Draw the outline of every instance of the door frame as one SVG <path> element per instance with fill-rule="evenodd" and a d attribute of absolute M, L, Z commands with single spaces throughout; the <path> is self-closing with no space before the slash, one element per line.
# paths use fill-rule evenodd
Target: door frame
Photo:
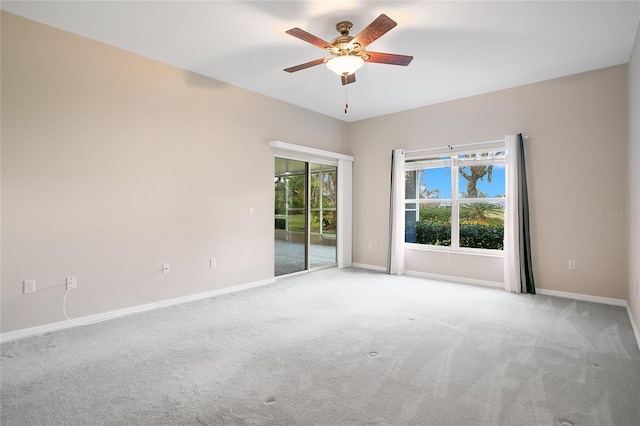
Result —
<path fill-rule="evenodd" d="M 337 228 L 336 232 L 337 244 L 336 253 L 338 268 L 348 268 L 352 266 L 352 170 L 354 157 L 347 155 L 275 140 L 268 143 L 274 150 L 274 161 L 276 157 L 313 163 L 337 166 Z"/>

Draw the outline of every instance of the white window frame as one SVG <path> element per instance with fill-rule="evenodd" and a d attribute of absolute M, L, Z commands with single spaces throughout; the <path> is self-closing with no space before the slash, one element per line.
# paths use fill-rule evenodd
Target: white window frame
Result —
<path fill-rule="evenodd" d="M 464 247 L 460 247 L 459 242 L 460 222 L 459 213 L 461 204 L 484 203 L 499 203 L 506 205 L 508 194 L 505 186 L 505 197 L 477 198 L 460 198 L 460 180 L 459 167 L 466 167 L 471 164 L 476 165 L 506 165 L 505 154 L 498 158 L 459 158 L 463 155 L 506 151 L 505 145 L 472 150 L 454 150 L 430 155 L 429 159 L 407 158 L 405 164 L 405 171 L 417 171 L 432 168 L 440 168 L 447 167 L 451 168 L 451 198 L 441 199 L 423 199 L 417 198 L 405 199 L 405 212 L 414 210 L 406 208 L 406 204 L 416 204 L 416 216 L 419 220 L 419 204 L 434 204 L 451 203 L 451 246 L 442 246 L 405 242 L 405 249 L 420 250 L 424 251 L 455 252 L 471 254 L 478 254 L 496 257 L 504 257 L 504 250 Z M 419 186 L 416 181 L 416 196 Z M 433 157 L 443 157 L 439 160 Z"/>

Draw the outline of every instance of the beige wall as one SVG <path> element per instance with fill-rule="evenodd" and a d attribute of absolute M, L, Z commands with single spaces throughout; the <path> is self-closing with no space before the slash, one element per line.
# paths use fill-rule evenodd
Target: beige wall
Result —
<path fill-rule="evenodd" d="M 393 148 L 417 149 L 500 139 L 505 135 L 521 132 L 529 136 L 526 149 L 532 221 L 534 274 L 538 288 L 622 299 L 626 298 L 627 267 L 626 222 L 624 218 L 606 216 L 606 212 L 627 209 L 627 65 L 614 67 L 431 106 L 354 123 L 349 126 L 349 139 L 354 157 L 354 262 L 379 266 L 386 265 L 388 217 L 390 153 Z M 452 268 L 465 277 L 491 281 L 502 281 L 502 263 L 492 259 L 486 262 L 454 263 Z M 427 252 L 413 252 L 407 260 L 408 270 L 442 273 L 444 261 Z M 567 267 L 568 259 L 576 259 L 577 269 L 571 272 Z"/>
<path fill-rule="evenodd" d="M 382 266 L 386 265 L 390 151 L 394 148 L 414 149 L 495 139 L 520 131 L 527 135 L 535 271 L 538 287 L 598 296 L 628 299 L 638 325 L 640 302 L 636 289 L 640 274 L 640 227 L 637 219 L 606 216 L 605 212 L 639 208 L 640 115 L 640 43 L 637 39 L 629 68 L 620 66 L 348 124 L 2 12 L 2 332 L 63 320 L 64 276 L 78 276 L 78 289 L 70 295 L 69 314 L 83 316 L 167 299 L 174 295 L 178 282 L 173 275 L 160 275 L 160 265 L 168 261 L 185 283 L 182 296 L 271 278 L 273 274 L 272 190 L 273 154 L 266 142 L 273 139 L 354 155 L 354 262 Z M 452 264 L 454 273 L 480 280 L 501 281 L 501 262 L 477 260 Z M 442 260 L 413 251 L 408 259 L 411 269 L 443 273 Z M 37 293 L 22 295 L 22 280 L 37 279 Z M 577 260 L 577 270 L 567 270 L 567 259 Z M 218 267 L 209 269 L 209 257 L 217 257 Z M 626 244 L 628 229 L 633 234 L 629 251 Z M 249 205 L 255 208 L 255 216 L 247 215 Z"/>
<path fill-rule="evenodd" d="M 640 330 L 640 211 L 640 80 L 640 28 L 639 26 L 629 65 L 629 154 L 628 159 L 629 202 L 628 207 L 631 214 L 628 218 L 629 222 L 629 276 L 627 298 L 637 330 Z"/>
<path fill-rule="evenodd" d="M 2 332 L 64 320 L 62 308 L 65 276 L 77 276 L 79 288 L 69 296 L 69 315 L 76 317 L 150 303 L 172 297 L 178 288 L 177 277 L 159 273 L 164 261 L 184 280 L 183 296 L 273 278 L 273 153 L 267 142 L 273 139 L 344 153 L 347 132 L 345 123 L 83 38 L 2 12 Z M 37 293 L 22 295 L 22 280 L 36 279 Z M 217 268 L 209 269 L 210 257 L 217 258 Z M 254 207 L 255 215 L 248 216 L 248 206 Z"/>

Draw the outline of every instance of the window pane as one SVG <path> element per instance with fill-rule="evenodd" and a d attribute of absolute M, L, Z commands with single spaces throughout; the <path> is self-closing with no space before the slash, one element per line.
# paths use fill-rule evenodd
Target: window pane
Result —
<path fill-rule="evenodd" d="M 311 173 L 310 176 L 309 199 L 311 209 L 319 209 L 321 187 L 320 174 L 318 173 Z"/>
<path fill-rule="evenodd" d="M 310 232 L 313 233 L 319 233 L 320 231 L 321 212 L 317 209 L 312 209 L 310 212 Z"/>
<path fill-rule="evenodd" d="M 335 167 L 331 166 L 312 165 L 315 171 L 310 174 L 310 186 L 309 190 L 310 194 L 310 208 L 315 209 L 322 207 L 323 208 L 334 208 L 336 205 L 336 186 L 337 182 L 336 177 Z"/>
<path fill-rule="evenodd" d="M 328 172 L 323 173 L 323 208 L 336 208 L 337 202 L 337 174 L 333 166 L 334 171 Z"/>
<path fill-rule="evenodd" d="M 304 209 L 289 209 L 288 214 L 288 221 L 289 231 L 294 232 L 306 232 L 305 217 Z"/>
<path fill-rule="evenodd" d="M 504 236 L 504 203 L 460 203 L 460 247 L 479 248 L 488 249 L 503 250 Z"/>
<path fill-rule="evenodd" d="M 414 243 L 416 242 L 415 229 L 415 223 L 417 220 L 417 212 L 415 203 L 405 203 L 405 242 Z"/>
<path fill-rule="evenodd" d="M 411 170 L 405 172 L 405 199 L 413 199 L 417 198 L 417 180 L 416 182 L 417 171 Z"/>
<path fill-rule="evenodd" d="M 275 197 L 275 215 L 286 215 L 287 197 L 287 189 L 286 185 L 285 180 L 281 178 L 277 178 L 275 182 L 275 189 L 274 193 Z"/>
<path fill-rule="evenodd" d="M 304 175 L 299 175 L 293 176 L 293 175 L 288 178 L 285 178 L 285 182 L 288 182 L 288 194 L 289 198 L 288 202 L 289 204 L 289 208 L 304 208 L 305 202 L 305 195 L 306 179 Z"/>
<path fill-rule="evenodd" d="M 431 168 L 418 170 L 418 181 L 419 199 L 451 199 L 451 168 L 447 167 L 443 167 L 441 168 Z"/>
<path fill-rule="evenodd" d="M 502 164 L 498 164 L 486 165 L 459 166 L 459 198 L 505 198 L 505 166 Z"/>
<path fill-rule="evenodd" d="M 420 204 L 418 217 L 418 221 L 406 221 L 405 236 L 405 241 L 407 242 L 430 245 L 451 246 L 451 203 L 442 203 L 440 204 Z"/>
<path fill-rule="evenodd" d="M 337 227 L 337 219 L 335 210 L 324 210 L 322 216 L 322 225 L 323 233 L 328 234 L 335 235 Z"/>
<path fill-rule="evenodd" d="M 336 231 L 336 212 L 331 210 L 311 210 L 311 215 L 310 232 L 314 233 L 318 233 L 335 235 Z"/>

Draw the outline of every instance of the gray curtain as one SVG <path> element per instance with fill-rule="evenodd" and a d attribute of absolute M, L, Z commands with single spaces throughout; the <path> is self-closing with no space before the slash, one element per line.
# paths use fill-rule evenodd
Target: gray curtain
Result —
<path fill-rule="evenodd" d="M 529 221 L 529 208 L 524 147 L 524 139 L 522 134 L 517 134 L 517 162 L 518 184 L 518 202 L 517 200 L 519 221 L 518 228 L 520 245 L 519 246 L 521 292 L 535 294 L 535 289 L 531 251 L 531 237 Z"/>

